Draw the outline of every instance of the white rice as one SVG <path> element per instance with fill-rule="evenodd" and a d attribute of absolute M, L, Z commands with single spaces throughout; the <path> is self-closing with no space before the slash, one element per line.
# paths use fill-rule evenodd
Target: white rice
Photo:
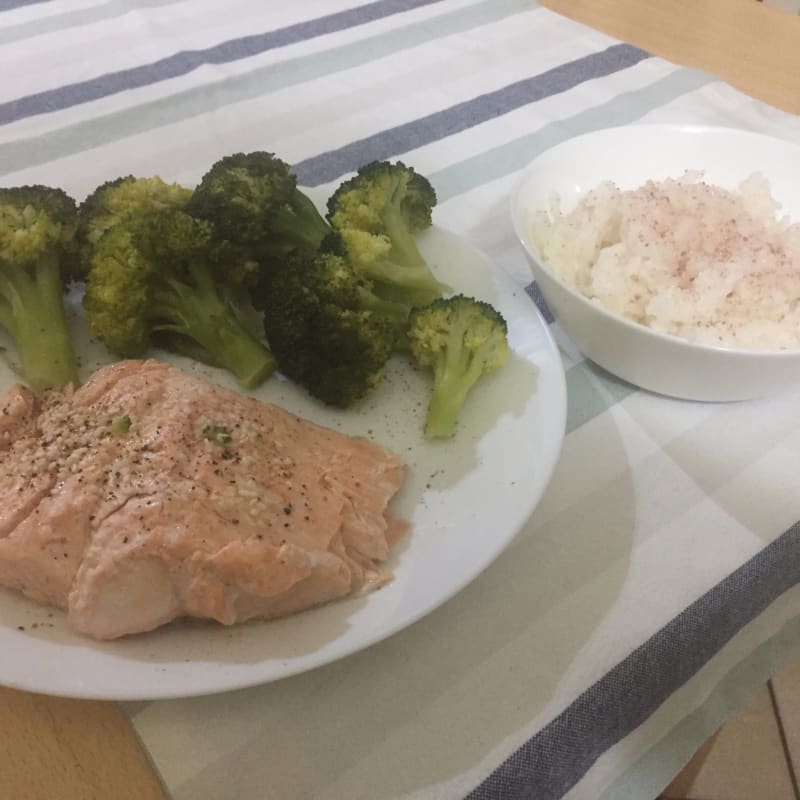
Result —
<path fill-rule="evenodd" d="M 533 240 L 546 264 L 566 282 L 608 310 L 659 331 L 674 334 L 699 343 L 746 348 L 800 348 L 800 225 L 776 216 L 779 206 L 772 197 L 767 179 L 754 173 L 733 192 L 704 182 L 700 173 L 687 173 L 680 178 L 649 183 L 625 192 L 609 181 L 588 192 L 574 210 L 563 214 L 557 196 L 548 210 L 539 212 L 532 223 Z"/>

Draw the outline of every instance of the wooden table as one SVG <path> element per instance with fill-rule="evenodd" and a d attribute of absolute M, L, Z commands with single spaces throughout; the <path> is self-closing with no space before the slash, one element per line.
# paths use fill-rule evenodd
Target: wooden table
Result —
<path fill-rule="evenodd" d="M 676 63 L 709 71 L 743 92 L 791 113 L 800 114 L 800 16 L 750 0 L 615 0 L 540 0 L 543 6 Z"/>
<path fill-rule="evenodd" d="M 541 5 L 677 63 L 707 70 L 744 92 L 787 111 L 800 114 L 800 18 L 750 0 L 541 0 Z M 0 689 L 0 785 L 4 797 L 31 800 L 86 800 L 112 798 L 119 800 L 158 800 L 166 796 L 125 714 L 113 703 L 65 700 Z"/>
<path fill-rule="evenodd" d="M 166 795 L 125 714 L 115 703 L 80 701 L 35 695 L 0 688 L 0 796 L 23 800 L 164 800 Z"/>

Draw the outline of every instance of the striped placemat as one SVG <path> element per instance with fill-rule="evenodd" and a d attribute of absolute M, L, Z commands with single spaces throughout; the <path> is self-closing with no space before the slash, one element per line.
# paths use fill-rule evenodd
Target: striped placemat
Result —
<path fill-rule="evenodd" d="M 796 411 L 800 394 L 729 406 L 682 403 L 636 391 L 585 362 L 554 325 L 563 352 L 569 392 L 568 432 L 561 461 L 543 502 L 507 553 L 450 603 L 392 639 L 338 663 L 268 686 L 213 697 L 125 705 L 175 800 L 238 798 L 625 798 L 654 796 L 726 713 L 763 680 L 798 640 L 797 595 L 800 503 L 793 486 L 800 450 Z M 81 198 L 98 183 L 123 171 L 194 183 L 214 159 L 233 150 L 271 149 L 293 164 L 304 186 L 329 188 L 366 160 L 400 157 L 431 178 L 440 198 L 436 221 L 471 240 L 525 287 L 531 278 L 510 226 L 506 200 L 517 172 L 537 154 L 568 137 L 603 127 L 641 121 L 714 123 L 799 139 L 800 121 L 737 92 L 702 72 L 681 68 L 555 15 L 527 0 L 378 0 L 355 6 L 347 0 L 138 0 L 0 0 L 0 175 L 4 183 L 54 182 Z"/>

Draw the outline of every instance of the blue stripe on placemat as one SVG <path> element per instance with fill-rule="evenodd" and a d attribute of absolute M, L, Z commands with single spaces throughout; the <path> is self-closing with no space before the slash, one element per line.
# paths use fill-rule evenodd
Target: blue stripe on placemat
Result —
<path fill-rule="evenodd" d="M 557 66 L 546 71 L 417 119 L 361 139 L 334 150 L 325 152 L 292 165 L 300 183 L 307 186 L 317 186 L 331 181 L 373 160 L 384 160 L 460 132 L 526 105 L 573 88 L 586 80 L 599 78 L 632 66 L 649 57 L 648 53 L 626 44 L 619 44 Z"/>
<path fill-rule="evenodd" d="M 468 796 L 468 800 L 558 800 L 579 782 L 601 755 L 617 744 L 644 722 L 674 692 L 686 683 L 747 624 L 758 616 L 782 594 L 800 582 L 800 526 L 799 522 L 693 603 L 582 694 L 557 717 L 514 753 Z"/>
<path fill-rule="evenodd" d="M 417 8 L 437 3 L 443 0 L 377 0 L 370 3 L 278 29 L 229 40 L 205 49 L 182 51 L 150 63 L 106 74 L 84 81 L 33 94 L 0 104 L 0 125 L 8 124 L 31 116 L 61 110 L 124 91 L 145 86 L 184 75 L 206 64 L 221 64 L 237 61 L 275 49 L 370 22 Z"/>
<path fill-rule="evenodd" d="M 698 90 L 715 80 L 711 75 L 694 69 L 678 68 L 638 88 L 625 91 L 612 97 L 599 105 L 585 104 L 579 112 L 571 116 L 550 121 L 540 128 L 532 128 L 516 138 L 453 163 L 427 175 L 436 188 L 437 196 L 440 203 L 523 169 L 532 159 L 569 138 L 603 128 L 635 123 L 651 111 L 666 105 L 685 95 Z"/>
<path fill-rule="evenodd" d="M 200 86 L 195 86 L 113 112 L 80 121 L 33 136 L 0 143 L 0 175 L 45 163 L 131 136 L 242 102 L 285 88 L 361 66 L 377 59 L 439 39 L 488 25 L 518 13 L 536 11 L 537 3 L 532 0 L 482 0 L 472 5 L 450 11 L 445 10 L 434 19 L 417 20 L 316 53 L 307 54 L 259 67 Z"/>
<path fill-rule="evenodd" d="M 537 283 L 534 282 L 525 287 L 525 291 L 533 301 L 542 315 L 547 324 L 551 324 L 555 319 L 545 300 Z"/>

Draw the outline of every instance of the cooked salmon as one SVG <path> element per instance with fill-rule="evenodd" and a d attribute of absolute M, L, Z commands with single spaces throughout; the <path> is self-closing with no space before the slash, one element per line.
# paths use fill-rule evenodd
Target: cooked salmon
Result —
<path fill-rule="evenodd" d="M 150 630 L 183 616 L 211 619 L 227 625 L 253 618 L 274 618 L 381 585 L 391 577 L 383 562 L 404 525 L 390 516 L 387 506 L 404 481 L 405 468 L 400 458 L 363 439 L 349 437 L 307 421 L 283 409 L 203 381 L 169 365 L 153 361 L 123 361 L 101 369 L 77 390 L 51 391 L 37 398 L 23 386 L 14 386 L 0 403 L 0 583 L 36 601 L 65 609 L 69 625 L 85 635 L 104 640 Z"/>

